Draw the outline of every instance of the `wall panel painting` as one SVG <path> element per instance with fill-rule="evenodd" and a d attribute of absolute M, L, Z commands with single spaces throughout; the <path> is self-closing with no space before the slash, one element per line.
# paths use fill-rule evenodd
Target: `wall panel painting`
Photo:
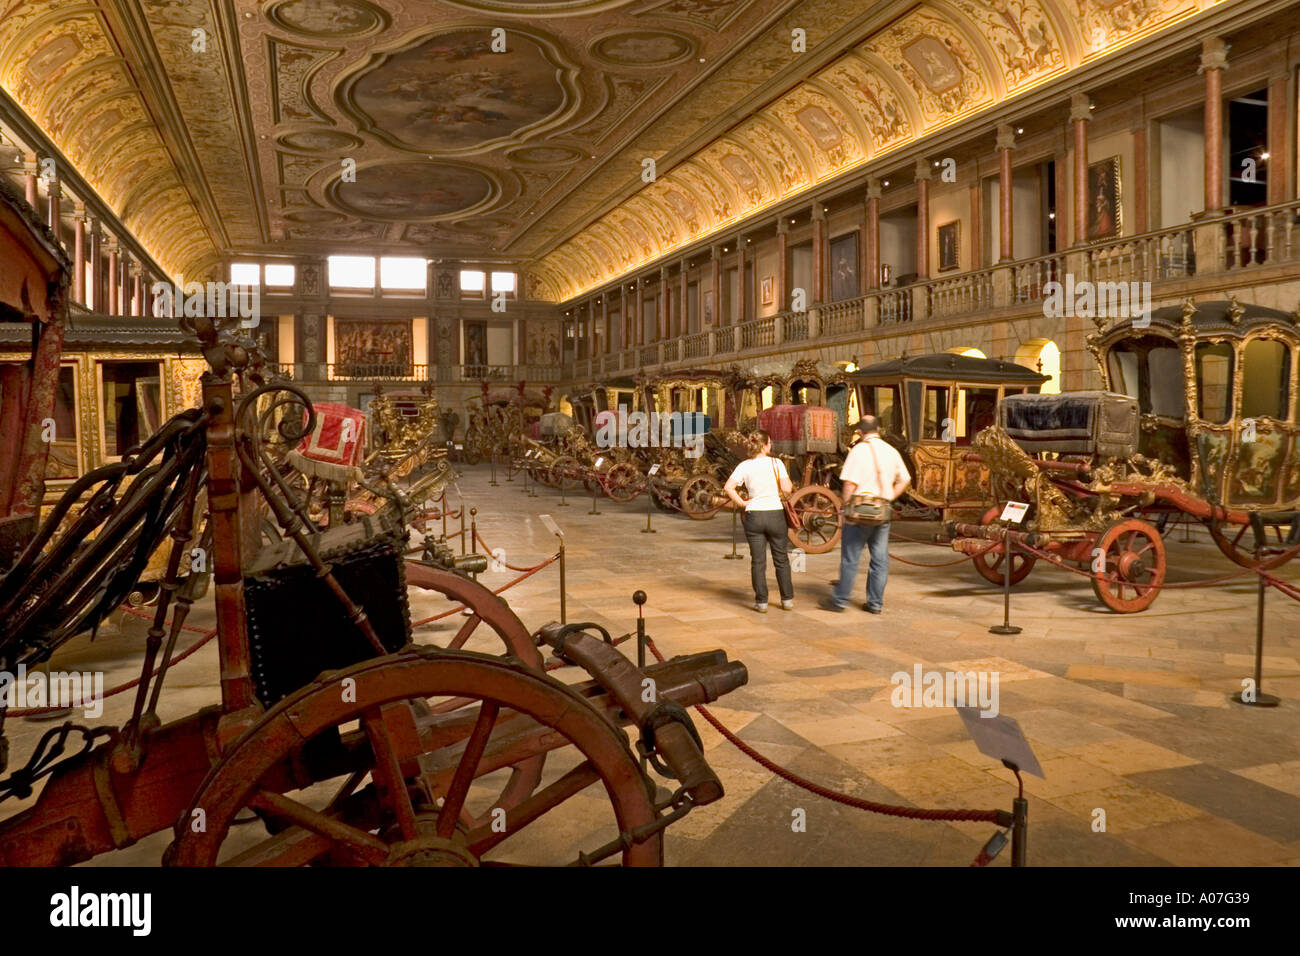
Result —
<path fill-rule="evenodd" d="M 335 319 L 335 361 L 337 374 L 346 377 L 382 376 L 387 377 L 406 377 L 413 374 L 413 344 L 411 320 Z"/>

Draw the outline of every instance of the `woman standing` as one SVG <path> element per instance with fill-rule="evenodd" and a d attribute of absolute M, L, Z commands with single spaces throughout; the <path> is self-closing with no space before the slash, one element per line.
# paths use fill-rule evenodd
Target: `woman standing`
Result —
<path fill-rule="evenodd" d="M 748 436 L 747 443 L 751 457 L 738 465 L 724 485 L 724 492 L 736 507 L 744 511 L 743 526 L 751 556 L 751 575 L 755 599 L 754 610 L 765 614 L 768 608 L 768 590 L 766 576 L 766 550 L 770 544 L 783 610 L 793 610 L 793 587 L 788 553 L 789 543 L 782 494 L 789 495 L 793 488 L 784 463 L 778 458 L 770 457 L 771 439 L 767 431 L 757 430 Z M 749 500 L 742 499 L 737 493 L 736 486 L 744 486 Z"/>

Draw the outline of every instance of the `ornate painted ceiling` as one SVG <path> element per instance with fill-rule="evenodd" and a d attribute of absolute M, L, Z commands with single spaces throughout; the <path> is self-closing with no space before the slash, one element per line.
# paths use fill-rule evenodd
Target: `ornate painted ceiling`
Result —
<path fill-rule="evenodd" d="M 281 0 L 0 0 L 0 84 L 40 126 L 165 268 L 194 276 L 234 253 L 347 251 L 365 247 L 435 256 L 513 260 L 529 263 L 530 291 L 553 301 L 566 300 L 765 208 L 1219 2 L 1213 0 L 887 0 Z M 645 158 L 661 163 L 655 183 L 640 181 Z M 792 51 L 791 30 L 806 30 L 808 53 Z"/>

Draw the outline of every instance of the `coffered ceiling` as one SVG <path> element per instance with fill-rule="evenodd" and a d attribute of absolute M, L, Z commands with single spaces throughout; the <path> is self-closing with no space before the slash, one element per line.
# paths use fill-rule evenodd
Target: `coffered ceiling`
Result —
<path fill-rule="evenodd" d="M 832 0 L 0 0 L 0 85 L 26 110 L 166 269 L 195 276 L 233 253 L 376 250 L 525 262 L 533 293 L 559 302 L 755 212 L 1214 4 L 1215 0 L 947 0 L 867 2 Z M 659 164 L 656 182 L 641 181 L 646 158 Z M 791 48 L 795 29 L 806 32 L 806 53 Z"/>

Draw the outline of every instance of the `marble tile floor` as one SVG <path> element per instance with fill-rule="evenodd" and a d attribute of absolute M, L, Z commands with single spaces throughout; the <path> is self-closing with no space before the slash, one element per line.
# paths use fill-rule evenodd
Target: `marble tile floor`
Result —
<path fill-rule="evenodd" d="M 729 561 L 732 521 L 726 514 L 702 523 L 654 511 L 655 534 L 646 534 L 645 499 L 624 506 L 602 500 L 594 517 L 589 498 L 570 496 L 568 508 L 547 488 L 526 496 L 519 482 L 489 486 L 487 468 L 465 469 L 458 490 L 478 511 L 479 532 L 513 564 L 531 566 L 555 549 L 555 539 L 537 516 L 549 512 L 565 532 L 568 620 L 600 622 L 616 635 L 634 628 L 633 590 L 645 589 L 647 629 L 666 656 L 720 648 L 749 667 L 750 683 L 713 706 L 712 712 L 751 746 L 805 777 L 853 795 L 904 805 L 1009 809 L 1015 791 L 1012 773 L 979 752 L 951 707 L 894 707 L 890 677 L 914 668 L 997 673 L 1000 711 L 1019 721 L 1047 776 L 1023 778 L 1030 803 L 1029 861 L 1038 865 L 1300 865 L 1300 606 L 1271 591 L 1267 596 L 1264 689 L 1283 699 L 1277 709 L 1247 708 L 1228 700 L 1253 671 L 1256 589 L 1252 579 L 1165 593 L 1143 614 L 1117 616 L 1098 604 L 1086 579 L 1040 564 L 1012 596 L 1012 618 L 1021 635 L 993 636 L 986 628 L 1002 619 L 1001 595 L 966 565 L 930 570 L 893 563 L 882 616 L 816 609 L 838 569 L 838 554 L 810 555 L 796 579 L 796 610 L 752 611 L 748 559 Z M 827 801 L 770 775 L 696 717 L 709 759 L 728 790 L 722 801 L 696 810 L 668 830 L 666 862 L 679 865 L 967 865 L 994 830 L 987 824 L 921 822 L 874 815 Z M 563 806 L 524 853 L 531 862 L 566 862 L 614 834 L 608 802 L 592 787 Z M 133 678 L 146 625 L 130 618 L 105 628 L 93 643 L 81 637 L 60 651 L 55 669 L 102 669 L 108 686 Z M 216 656 L 210 646 L 174 668 L 163 702 L 164 720 L 218 701 Z M 1222 575 L 1234 569 L 1200 533 L 1188 543 L 1180 530 L 1166 538 L 1173 582 Z M 551 567 L 504 593 L 530 630 L 559 617 L 558 576 Z M 94 862 L 154 865 L 171 835 L 161 834 Z M 11 719 L 9 728 L 14 761 L 22 760 L 47 724 Z M 897 541 L 895 554 L 935 564 L 955 557 L 948 550 Z M 414 593 L 413 618 L 440 610 L 446 601 Z M 574 765 L 572 755 L 548 757 L 544 784 Z M 130 694 L 110 699 L 103 720 L 120 720 L 130 708 Z M 483 584 L 497 588 L 515 576 L 508 572 L 482 575 Z M 439 622 L 423 632 L 436 641 L 455 626 Z M 898 529 L 921 538 L 932 528 L 910 524 Z M 7 802 L 0 810 L 6 816 L 30 803 Z M 193 617 L 200 626 L 212 616 L 206 604 Z M 566 681 L 586 677 L 567 668 L 555 674 Z M 1282 575 L 1300 579 L 1300 561 Z M 1009 865 L 1007 851 L 993 865 Z"/>

